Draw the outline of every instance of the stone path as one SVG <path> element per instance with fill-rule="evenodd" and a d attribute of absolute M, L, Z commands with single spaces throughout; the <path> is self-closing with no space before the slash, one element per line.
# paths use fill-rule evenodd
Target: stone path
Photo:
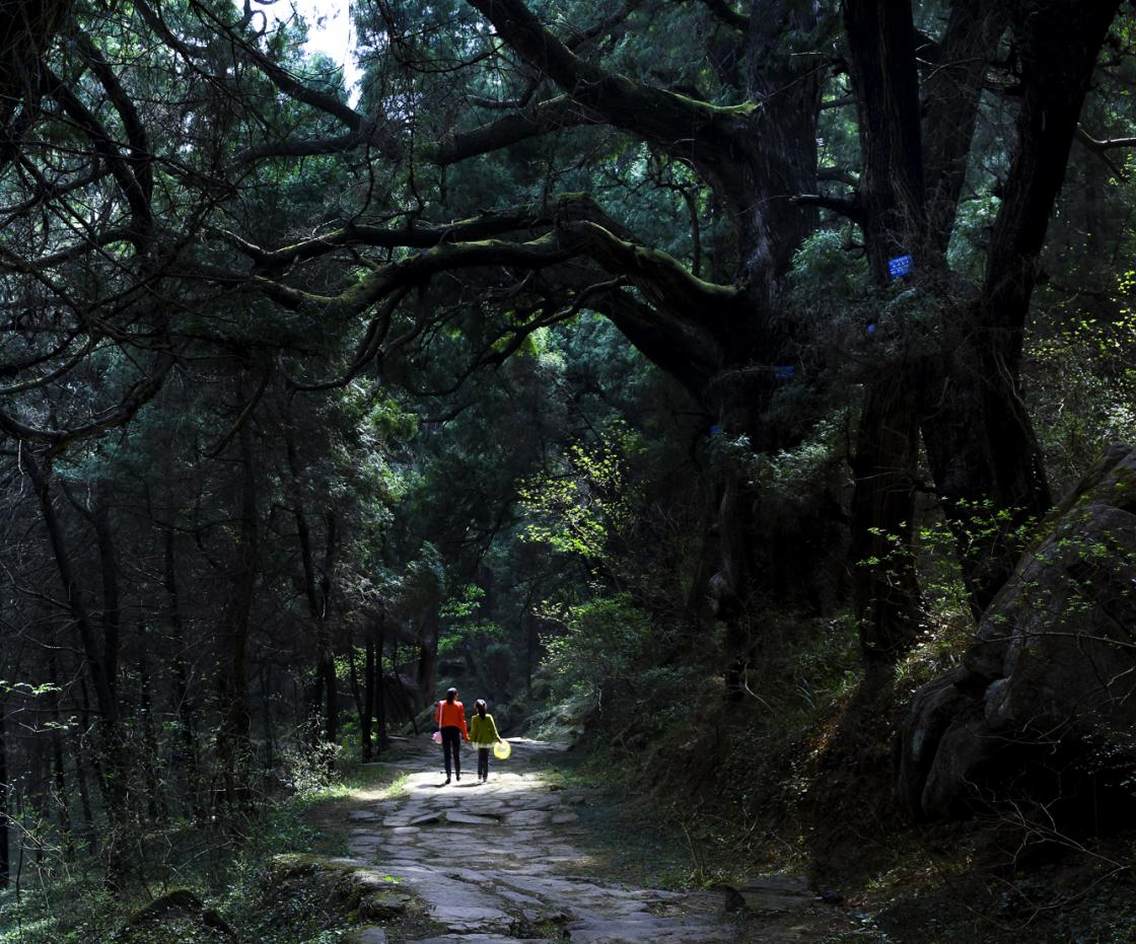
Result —
<path fill-rule="evenodd" d="M 536 944 L 569 941 L 574 944 L 704 944 L 741 938 L 738 917 L 726 912 L 722 893 L 663 891 L 597 881 L 578 875 L 587 858 L 572 842 L 579 829 L 574 805 L 579 799 L 556 789 L 540 774 L 560 746 L 513 738 L 514 753 L 508 762 L 493 761 L 489 783 L 478 786 L 474 772 L 446 786 L 435 746 L 421 746 L 394 765 L 409 772 L 407 796 L 352 810 L 349 849 L 353 861 L 377 866 L 423 902 L 432 921 L 445 928 L 445 935 L 420 940 L 420 944 Z M 761 941 L 816 940 L 782 925 L 776 934 L 758 936 Z M 386 936 L 378 927 L 366 930 L 359 940 L 383 944 Z M 813 896 L 800 884 L 797 906 L 811 907 Z M 475 757 L 468 749 L 462 754 L 475 768 Z"/>

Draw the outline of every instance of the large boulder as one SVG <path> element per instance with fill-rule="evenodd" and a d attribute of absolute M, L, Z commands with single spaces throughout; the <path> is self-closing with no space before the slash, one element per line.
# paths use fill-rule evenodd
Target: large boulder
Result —
<path fill-rule="evenodd" d="M 975 640 L 959 669 L 919 689 L 901 733 L 899 791 L 917 817 L 936 818 L 959 814 L 981 798 L 998 798 L 1014 780 L 1016 789 L 1031 790 L 1051 773 L 1050 792 L 1070 796 L 1070 784 L 1091 781 L 1091 767 L 1117 769 L 1132 761 L 1132 732 L 1136 727 L 1136 449 L 1115 445 L 1049 518 L 1043 535 L 984 614 Z"/>

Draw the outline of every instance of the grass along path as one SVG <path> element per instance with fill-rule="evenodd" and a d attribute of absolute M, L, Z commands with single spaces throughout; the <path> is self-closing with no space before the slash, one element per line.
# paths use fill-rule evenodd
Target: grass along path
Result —
<path fill-rule="evenodd" d="M 561 745 L 516 739 L 511 760 L 493 763 L 488 784 L 476 783 L 475 754 L 466 750 L 464 778 L 445 786 L 438 749 L 425 736 L 401 749 L 395 758 L 372 766 L 382 782 L 316 809 L 312 821 L 329 835 L 328 850 L 347 842 L 343 866 L 372 868 L 374 885 L 418 900 L 423 921 L 394 920 L 355 932 L 357 939 L 368 944 L 419 942 L 423 944 L 533 944 L 569 941 L 573 944 L 707 944 L 720 941 L 815 942 L 840 940 L 849 927 L 843 914 L 819 903 L 798 878 L 773 877 L 738 892 L 649 888 L 613 879 L 602 851 L 620 845 L 620 837 L 590 835 L 596 823 L 617 824 L 619 816 L 580 816 L 587 792 L 563 783 L 556 770 L 563 757 Z M 627 845 L 636 847 L 639 837 L 626 835 Z"/>

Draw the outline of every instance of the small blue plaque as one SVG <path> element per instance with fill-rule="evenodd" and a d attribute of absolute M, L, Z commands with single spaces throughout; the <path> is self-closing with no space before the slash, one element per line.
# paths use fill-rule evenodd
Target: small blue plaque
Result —
<path fill-rule="evenodd" d="M 795 375 L 795 367 L 791 365 L 778 365 L 774 367 L 774 375 L 777 380 L 782 381 L 792 380 Z"/>
<path fill-rule="evenodd" d="M 904 254 L 888 260 L 888 268 L 889 276 L 893 279 L 909 276 L 913 270 L 913 256 L 909 254 Z"/>

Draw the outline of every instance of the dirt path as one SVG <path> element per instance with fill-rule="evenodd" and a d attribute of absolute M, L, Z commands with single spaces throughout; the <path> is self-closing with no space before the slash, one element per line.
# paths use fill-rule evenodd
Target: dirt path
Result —
<path fill-rule="evenodd" d="M 581 798 L 558 788 L 544 775 L 561 746 L 517 739 L 509 762 L 494 762 L 488 784 L 477 785 L 474 753 L 462 752 L 473 769 L 463 771 L 463 779 L 444 786 L 438 749 L 428 743 L 417 745 L 392 765 L 406 772 L 405 792 L 396 799 L 358 804 L 346 814 L 353 823 L 347 841 L 352 862 L 378 867 L 386 881 L 414 894 L 423 904 L 433 925 L 445 931 L 413 939 L 425 944 L 533 944 L 569 941 L 573 944 L 686 944 L 746 940 L 767 942 L 820 941 L 832 930 L 833 911 L 818 905 L 800 880 L 777 878 L 746 892 L 746 907 L 727 912 L 727 896 L 721 892 L 677 892 L 631 886 L 590 877 L 576 805 Z M 377 926 L 358 932 L 357 939 L 365 944 L 386 943 L 386 932 Z"/>

